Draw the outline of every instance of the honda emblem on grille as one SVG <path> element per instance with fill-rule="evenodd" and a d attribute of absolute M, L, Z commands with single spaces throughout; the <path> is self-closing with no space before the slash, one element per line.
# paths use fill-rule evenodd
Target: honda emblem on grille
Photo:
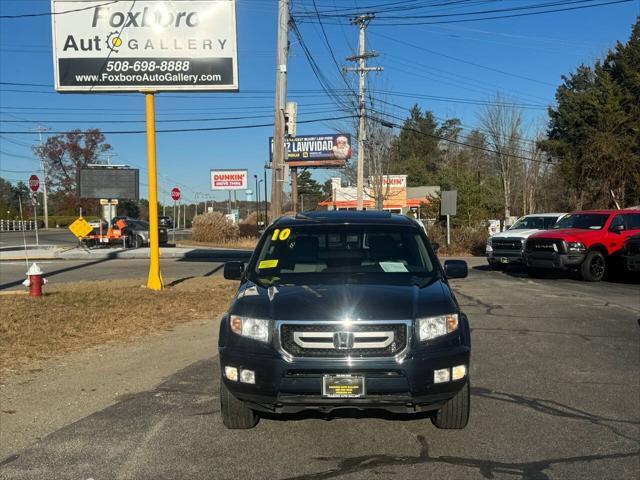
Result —
<path fill-rule="evenodd" d="M 344 331 L 334 332 L 333 339 L 333 344 L 336 349 L 341 350 L 349 349 L 353 348 L 354 342 L 354 336 L 353 332 Z"/>

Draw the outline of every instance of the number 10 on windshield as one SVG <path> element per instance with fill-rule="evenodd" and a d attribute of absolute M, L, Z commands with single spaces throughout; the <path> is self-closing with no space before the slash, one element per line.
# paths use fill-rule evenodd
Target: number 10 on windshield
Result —
<path fill-rule="evenodd" d="M 287 228 L 282 230 L 278 229 L 275 229 L 272 235 L 271 240 L 274 241 L 284 241 L 288 239 L 291 233 L 291 229 Z"/>

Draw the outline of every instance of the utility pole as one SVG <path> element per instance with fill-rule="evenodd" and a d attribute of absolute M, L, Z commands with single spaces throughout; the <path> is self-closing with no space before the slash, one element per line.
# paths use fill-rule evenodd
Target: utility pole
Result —
<path fill-rule="evenodd" d="M 271 216 L 274 220 L 282 214 L 283 185 L 284 179 L 285 145 L 285 124 L 286 102 L 287 73 L 288 51 L 289 47 L 288 43 L 289 5 L 289 0 L 278 0 L 278 27 L 277 50 L 277 61 L 275 95 L 274 140 L 272 162 Z"/>
<path fill-rule="evenodd" d="M 39 158 L 40 156 L 40 165 L 42 176 L 43 195 L 44 205 L 44 228 L 47 229 L 49 228 L 48 223 L 48 202 L 47 183 L 47 179 L 45 166 L 44 161 L 41 150 L 43 146 L 42 132 L 50 130 L 50 128 L 46 128 L 40 125 L 38 127 L 32 131 L 37 131 L 39 135 L 40 151 Z"/>
<path fill-rule="evenodd" d="M 358 62 L 358 67 L 352 68 L 345 68 L 344 71 L 356 71 L 359 75 L 359 108 L 358 147 L 357 170 L 357 210 L 363 210 L 364 196 L 364 165 L 365 157 L 364 146 L 366 139 L 366 109 L 365 92 L 366 86 L 365 77 L 368 72 L 373 71 L 382 71 L 383 67 L 366 67 L 366 59 L 379 56 L 376 52 L 367 52 L 365 48 L 365 33 L 367 25 L 376 16 L 372 14 L 364 14 L 353 19 L 351 23 L 358 26 L 359 30 L 359 42 L 358 55 L 347 57 L 348 61 Z"/>

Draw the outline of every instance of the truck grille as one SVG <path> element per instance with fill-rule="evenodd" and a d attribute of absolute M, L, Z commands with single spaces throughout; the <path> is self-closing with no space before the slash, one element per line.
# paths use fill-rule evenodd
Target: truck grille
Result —
<path fill-rule="evenodd" d="M 519 238 L 513 239 L 499 239 L 493 238 L 491 244 L 494 250 L 500 250 L 515 251 L 520 252 L 522 248 L 522 244 L 523 240 Z"/>
<path fill-rule="evenodd" d="M 534 239 L 528 239 L 526 243 L 526 251 L 528 252 L 565 253 L 565 249 L 564 242 L 558 239 L 551 239 L 538 238 Z"/>
<path fill-rule="evenodd" d="M 295 357 L 341 358 L 346 357 L 391 357 L 403 351 L 407 345 L 407 327 L 405 323 L 353 323 L 347 328 L 341 323 L 282 324 L 280 328 L 280 340 L 281 346 L 286 352 Z"/>

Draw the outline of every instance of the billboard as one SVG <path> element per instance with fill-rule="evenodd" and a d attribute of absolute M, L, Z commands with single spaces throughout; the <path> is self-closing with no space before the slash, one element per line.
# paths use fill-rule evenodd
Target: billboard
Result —
<path fill-rule="evenodd" d="M 246 190 L 248 187 L 248 174 L 247 170 L 231 170 L 226 169 L 222 170 L 211 170 L 211 190 Z"/>
<path fill-rule="evenodd" d="M 78 197 L 88 199 L 118 199 L 123 200 L 128 199 L 137 201 L 139 198 L 139 169 L 103 167 L 78 168 L 77 179 L 77 193 Z"/>
<path fill-rule="evenodd" d="M 285 160 L 290 167 L 302 166 L 306 167 L 313 166 L 343 166 L 352 155 L 351 140 L 350 134 L 341 134 L 330 134 L 322 135 L 289 137 L 286 142 L 286 146 L 287 156 Z M 270 160 L 273 153 L 273 137 L 270 137 Z"/>
<path fill-rule="evenodd" d="M 238 86 L 235 0 L 121 0 L 116 2 L 73 0 L 52 0 L 52 25 L 55 87 L 60 92 L 120 91 L 214 90 L 237 91 Z"/>

